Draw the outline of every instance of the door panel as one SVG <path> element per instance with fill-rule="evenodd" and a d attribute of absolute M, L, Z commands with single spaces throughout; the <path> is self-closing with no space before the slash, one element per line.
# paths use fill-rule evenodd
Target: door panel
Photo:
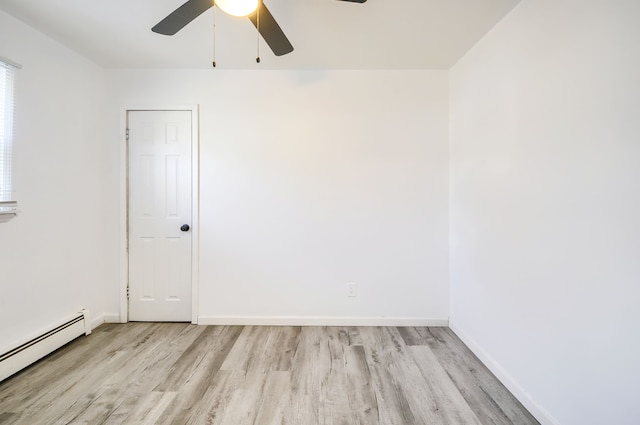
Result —
<path fill-rule="evenodd" d="M 128 204 L 129 276 L 129 320 L 134 321 L 191 321 L 192 293 L 191 267 L 192 231 L 180 231 L 183 224 L 191 225 L 192 211 L 191 165 L 192 121 L 191 111 L 128 111 L 129 140 L 128 144 L 129 176 Z"/>

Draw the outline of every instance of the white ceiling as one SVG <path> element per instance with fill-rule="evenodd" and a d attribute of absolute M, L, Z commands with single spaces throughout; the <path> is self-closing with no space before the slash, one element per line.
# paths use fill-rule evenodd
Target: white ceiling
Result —
<path fill-rule="evenodd" d="M 256 64 L 256 30 L 247 18 L 234 18 L 217 11 L 216 62 L 220 68 L 273 69 L 448 69 L 521 0 L 368 0 L 364 5 L 333 0 L 264 0 L 296 50 L 288 55 L 276 58 L 261 39 L 261 64 Z M 207 68 L 211 66 L 213 43 L 213 8 L 202 15 L 173 37 L 152 33 L 150 28 L 187 0 L 0 0 L 0 8 L 106 68 Z"/>

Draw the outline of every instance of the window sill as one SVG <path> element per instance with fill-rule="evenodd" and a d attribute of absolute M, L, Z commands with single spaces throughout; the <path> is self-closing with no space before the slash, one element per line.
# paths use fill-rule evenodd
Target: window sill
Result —
<path fill-rule="evenodd" d="M 4 223 L 9 221 L 15 217 L 16 217 L 18 212 L 17 210 L 17 206 L 13 205 L 11 206 L 0 206 L 0 223 Z"/>
<path fill-rule="evenodd" d="M 13 218 L 17 216 L 17 214 L 13 213 L 0 213 L 0 223 L 4 223 L 9 221 Z"/>

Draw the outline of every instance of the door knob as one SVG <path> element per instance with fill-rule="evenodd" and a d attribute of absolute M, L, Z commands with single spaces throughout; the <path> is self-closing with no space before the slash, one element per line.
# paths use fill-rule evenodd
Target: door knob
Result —
<path fill-rule="evenodd" d="M 187 224 L 183 224 L 180 228 L 180 230 L 184 232 L 188 232 L 190 230 L 190 226 Z"/>

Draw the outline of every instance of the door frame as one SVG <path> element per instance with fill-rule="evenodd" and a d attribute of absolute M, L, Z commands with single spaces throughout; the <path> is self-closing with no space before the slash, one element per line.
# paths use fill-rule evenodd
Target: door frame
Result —
<path fill-rule="evenodd" d="M 199 237 L 200 233 L 199 218 L 200 213 L 199 204 L 200 193 L 199 188 L 199 105 L 183 106 L 163 107 L 154 106 L 144 107 L 125 107 L 121 108 L 119 139 L 120 153 L 119 158 L 120 170 L 119 174 L 120 212 L 119 250 L 120 254 L 119 292 L 120 306 L 119 319 L 121 323 L 127 323 L 129 319 L 128 285 L 129 281 L 128 224 L 128 152 L 127 127 L 128 111 L 191 111 L 192 122 L 191 171 L 191 184 L 192 216 L 191 220 L 192 234 L 191 248 L 192 252 L 191 258 L 192 314 L 191 323 L 197 324 L 199 313 Z"/>

